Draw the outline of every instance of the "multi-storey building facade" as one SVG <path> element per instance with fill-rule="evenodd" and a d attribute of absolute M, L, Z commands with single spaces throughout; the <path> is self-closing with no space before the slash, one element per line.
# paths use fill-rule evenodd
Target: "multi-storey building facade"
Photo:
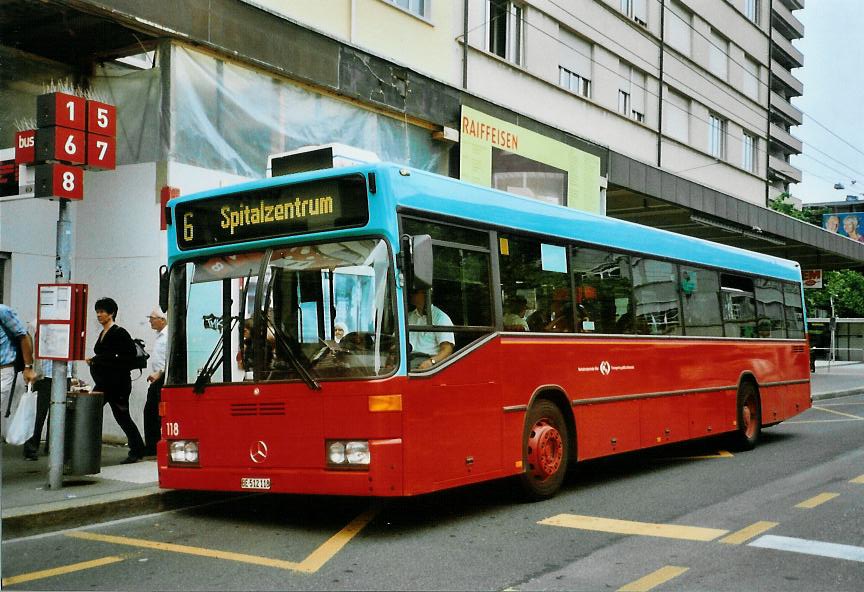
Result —
<path fill-rule="evenodd" d="M 864 246 L 769 210 L 765 203 L 801 174 L 788 164 L 788 156 L 802 148 L 790 131 L 802 118 L 789 100 L 804 91 L 792 72 L 804 59 L 790 41 L 804 32 L 794 15 L 804 0 L 361 0 L 196 0 L 72 0 L 62 1 L 0 0 L 4 16 L 0 21 L 0 147 L 12 146 L 14 131 L 35 117 L 35 97 L 58 82 L 90 90 L 118 107 L 118 168 L 109 172 L 86 172 L 84 201 L 73 205 L 73 280 L 88 283 L 93 296 L 113 296 L 120 305 L 120 320 L 137 338 L 150 335 L 145 317 L 157 299 L 157 270 L 166 257 L 161 212 L 165 197 L 267 175 L 267 156 L 309 145 L 338 142 L 369 150 L 386 159 L 589 210 L 794 259 L 806 267 L 860 267 L 864 261 Z M 35 318 L 35 285 L 54 280 L 56 201 L 25 199 L 0 203 L 0 272 L 3 298 L 30 319 Z"/>

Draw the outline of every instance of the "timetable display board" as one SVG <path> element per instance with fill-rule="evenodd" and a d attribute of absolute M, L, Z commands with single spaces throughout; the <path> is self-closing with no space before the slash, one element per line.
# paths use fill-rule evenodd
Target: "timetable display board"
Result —
<path fill-rule="evenodd" d="M 86 318 L 88 287 L 86 284 L 39 284 L 36 341 L 36 358 L 45 359 L 71 361 L 84 359 L 86 336 Z"/>
<path fill-rule="evenodd" d="M 364 226 L 369 221 L 369 208 L 365 177 L 361 173 L 347 176 L 311 182 L 265 188 L 181 203 L 176 206 L 174 220 L 177 230 L 178 245 L 181 250 L 324 231 Z"/>

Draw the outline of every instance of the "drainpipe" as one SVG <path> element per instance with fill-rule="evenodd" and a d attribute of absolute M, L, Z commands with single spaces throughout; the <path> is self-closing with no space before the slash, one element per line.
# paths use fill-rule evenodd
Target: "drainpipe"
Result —
<path fill-rule="evenodd" d="M 657 150 L 657 167 L 662 169 L 662 146 L 663 134 L 662 130 L 663 120 L 664 71 L 665 41 L 665 0 L 660 0 L 661 14 L 661 19 L 659 69 L 658 115 Z"/>
<path fill-rule="evenodd" d="M 463 0 L 463 48 L 462 71 L 462 85 L 463 89 L 467 89 L 468 75 L 468 25 L 469 9 L 468 0 Z"/>

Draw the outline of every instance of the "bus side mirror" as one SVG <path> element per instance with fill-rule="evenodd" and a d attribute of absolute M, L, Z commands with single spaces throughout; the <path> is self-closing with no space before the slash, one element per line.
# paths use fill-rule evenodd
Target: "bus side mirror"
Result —
<path fill-rule="evenodd" d="M 168 306 L 169 285 L 167 267 L 166 265 L 162 265 L 159 270 L 159 305 L 162 312 L 167 312 Z"/>
<path fill-rule="evenodd" d="M 411 252 L 413 288 L 428 288 L 432 286 L 433 276 L 433 257 L 432 240 L 430 235 L 417 235 L 411 237 Z"/>

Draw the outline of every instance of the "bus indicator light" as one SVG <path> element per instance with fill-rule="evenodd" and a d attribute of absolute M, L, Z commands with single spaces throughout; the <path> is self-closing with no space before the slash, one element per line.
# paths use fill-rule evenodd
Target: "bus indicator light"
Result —
<path fill-rule="evenodd" d="M 395 395 L 377 395 L 369 396 L 368 404 L 369 412 L 402 411 L 402 397 L 400 393 Z"/>

